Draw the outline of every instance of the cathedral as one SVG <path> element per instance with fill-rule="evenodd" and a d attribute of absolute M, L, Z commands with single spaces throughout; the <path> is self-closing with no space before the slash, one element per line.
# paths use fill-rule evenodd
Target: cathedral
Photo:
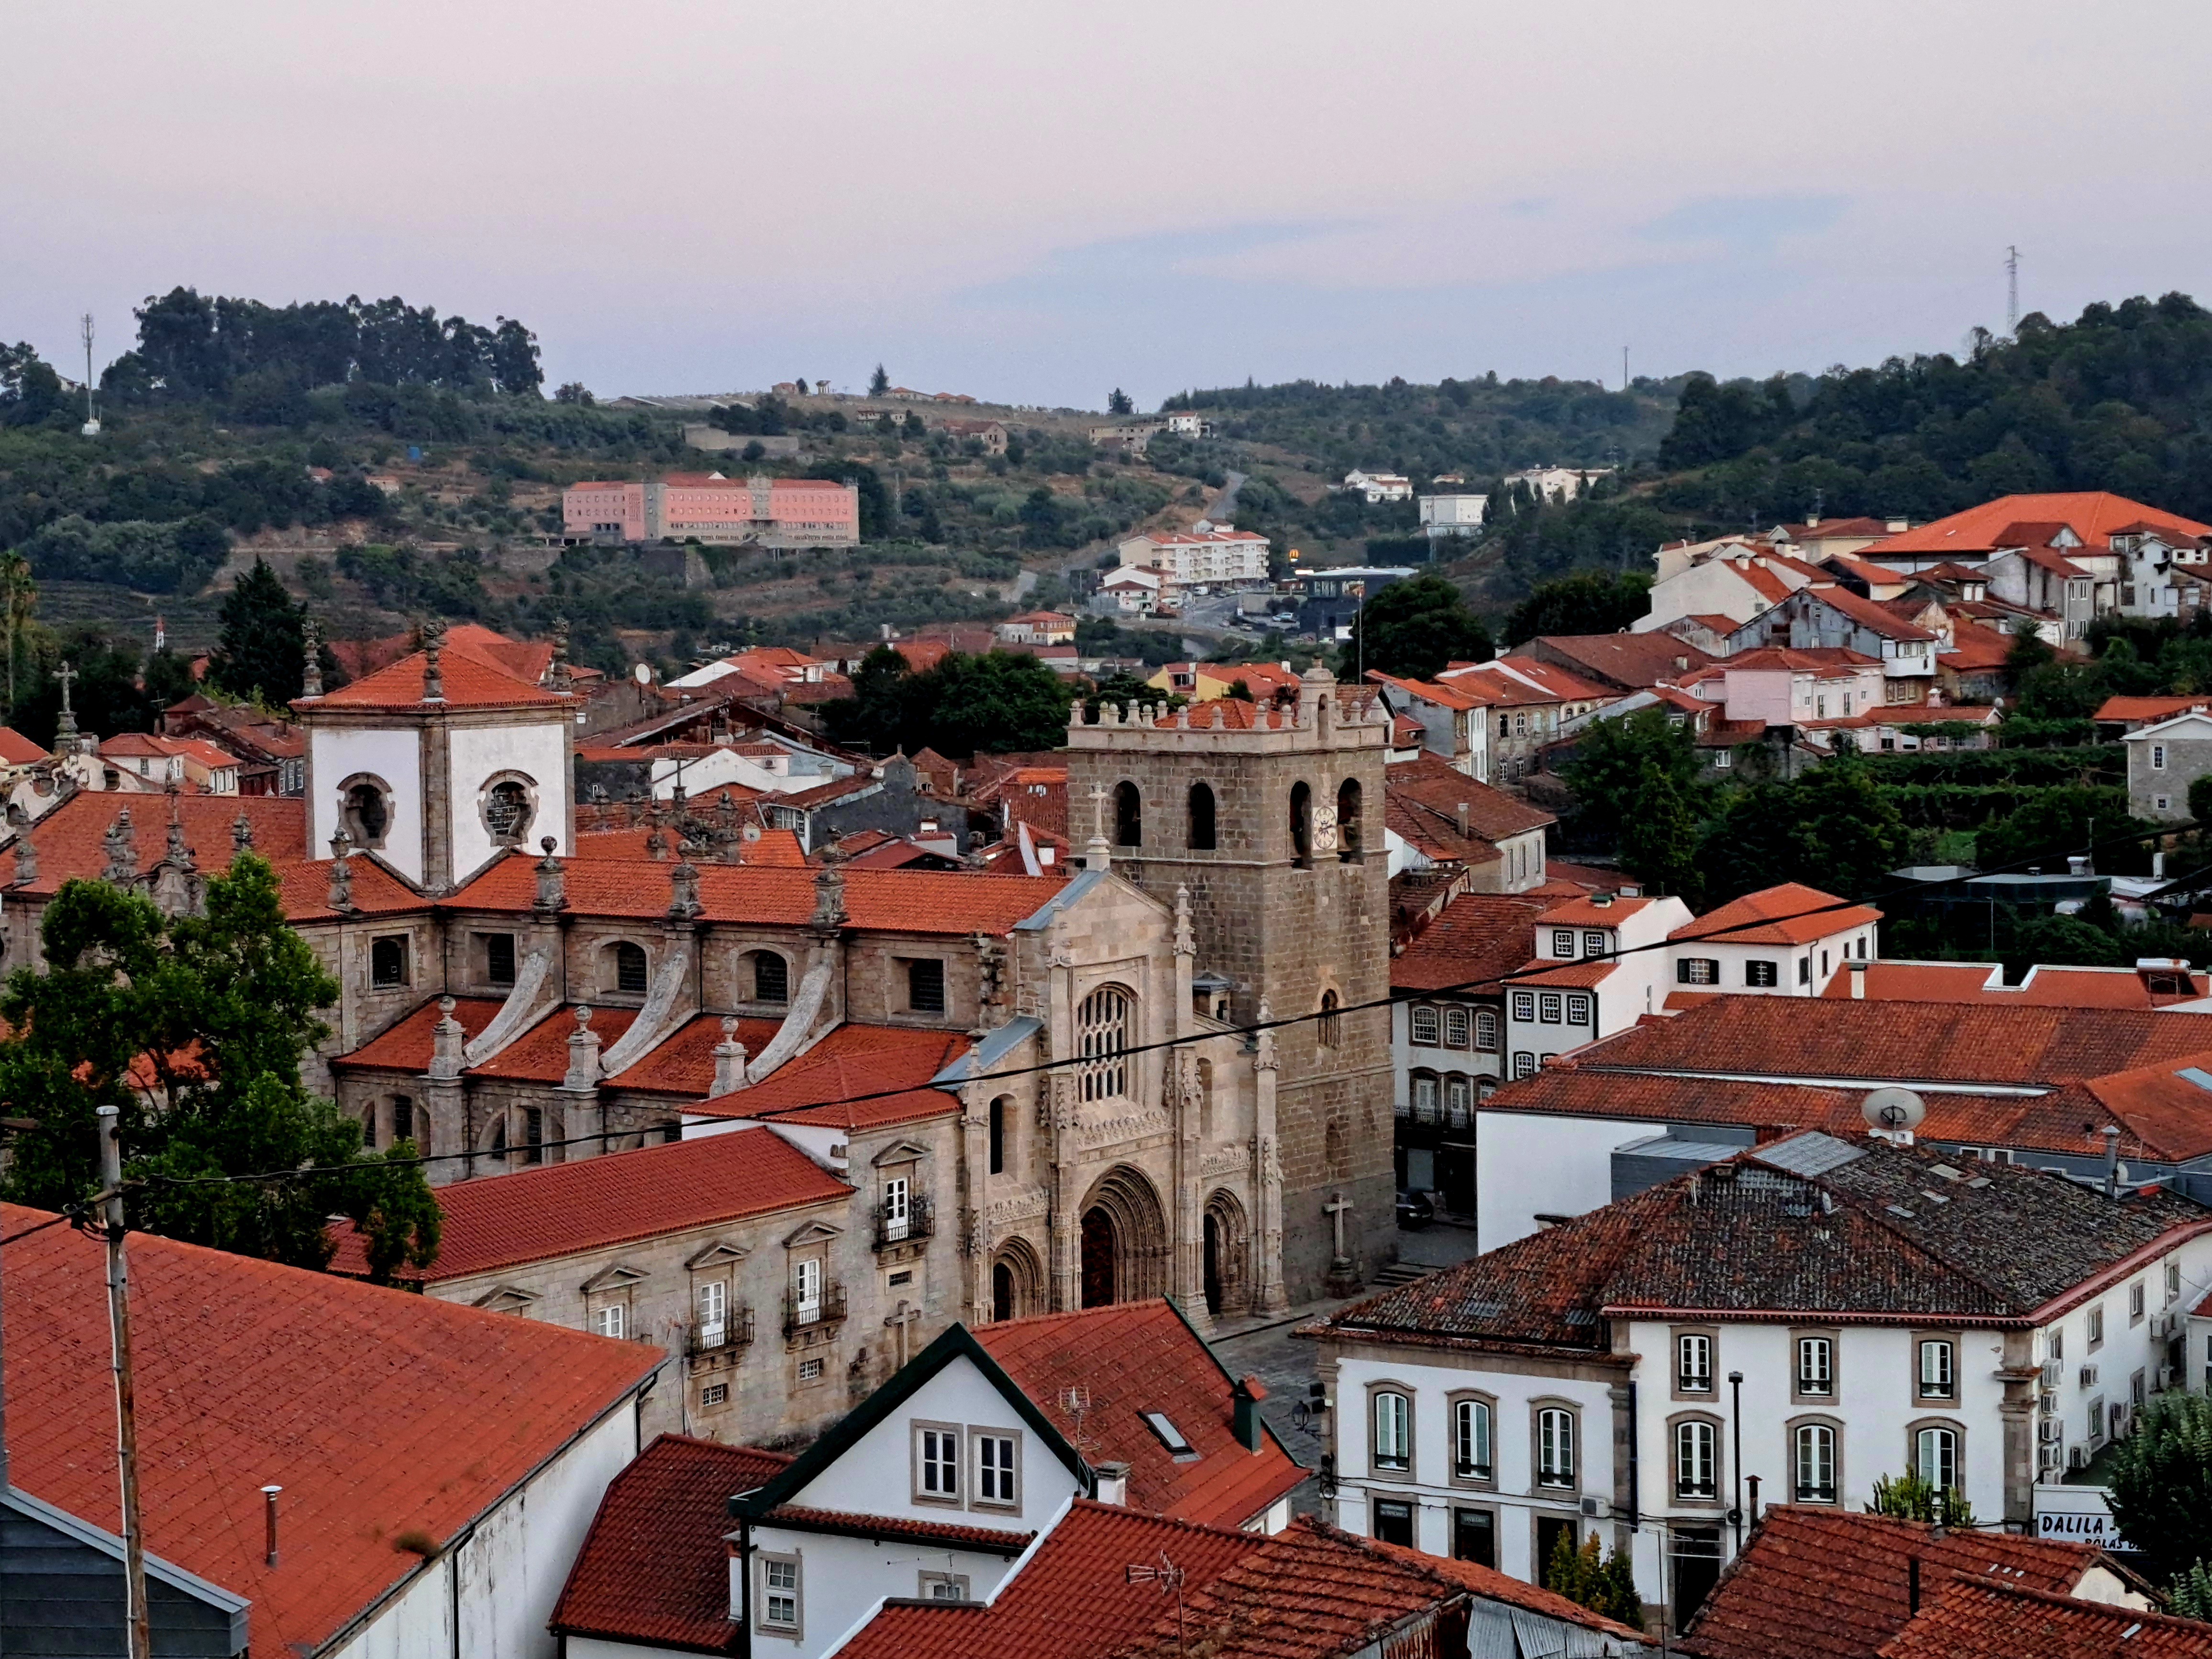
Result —
<path fill-rule="evenodd" d="M 1283 1309 L 1356 1285 L 1392 1218 L 1386 878 L 1380 822 L 1389 715 L 1373 696 L 1309 670 L 1293 707 L 1229 701 L 1073 722 L 1066 736 L 1073 838 L 1088 842 L 1079 869 L 1039 876 L 973 869 L 852 869 L 721 801 L 578 806 L 573 779 L 580 702 L 556 659 L 535 682 L 504 658 L 430 632 L 417 652 L 327 695 L 314 684 L 293 708 L 307 740 L 302 799 L 78 795 L 0 850 L 0 925 L 11 964 L 36 960 L 42 906 L 69 877 L 104 878 L 189 908 L 212 869 L 248 847 L 276 865 L 289 917 L 343 988 L 308 1080 L 360 1120 L 370 1146 L 412 1139 L 443 1187 L 760 1125 L 859 1187 L 889 1158 L 922 1158 L 946 1259 L 941 1316 L 970 1322 L 1166 1294 L 1196 1323 Z"/>

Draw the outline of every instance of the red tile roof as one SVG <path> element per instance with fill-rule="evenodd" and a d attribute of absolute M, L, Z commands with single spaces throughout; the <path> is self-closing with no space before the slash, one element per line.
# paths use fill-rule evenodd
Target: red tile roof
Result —
<path fill-rule="evenodd" d="M 1994 1006 L 2027 1006 L 2148 1009 L 2185 1000 L 2179 993 L 2154 994 L 2142 976 L 2131 969 L 2035 965 L 2019 985 L 2004 985 L 2002 964 L 1977 963 L 1874 961 L 1863 971 L 1865 1000 L 1984 1004 Z M 1852 975 L 1842 974 L 1832 978 L 1824 994 L 1835 1000 L 1853 998 Z M 2208 984 L 2205 975 L 2191 974 L 2192 995 L 2204 995 Z"/>
<path fill-rule="evenodd" d="M 437 1189 L 444 1221 L 438 1257 L 419 1277 L 426 1283 L 441 1283 L 795 1208 L 846 1202 L 854 1190 L 769 1128 L 744 1128 L 448 1184 Z M 343 1232 L 334 1267 L 339 1272 L 362 1272 L 366 1258 L 357 1233 Z"/>
<path fill-rule="evenodd" d="M 1879 666 L 1880 659 L 1845 647 L 1761 647 L 1737 653 L 1730 657 L 1715 659 L 1709 669 L 1684 681 L 1686 684 L 1720 676 L 1731 670 L 1758 669 L 1782 669 L 1813 672 L 1826 678 L 1845 678 L 1844 670 Z"/>
<path fill-rule="evenodd" d="M 21 833 L 35 848 L 39 878 L 21 886 L 15 885 L 15 847 L 0 853 L 0 884 L 13 894 L 51 895 L 68 878 L 99 877 L 106 863 L 103 837 L 123 810 L 131 812 L 138 870 L 147 872 L 164 858 L 171 809 L 183 826 L 185 841 L 203 872 L 228 866 L 233 854 L 232 827 L 242 813 L 253 833 L 253 851 L 280 866 L 305 859 L 305 806 L 301 799 L 270 796 L 222 797 L 196 794 L 124 796 L 106 792 L 82 792 L 55 808 Z M 320 865 L 326 888 L 330 866 Z"/>
<path fill-rule="evenodd" d="M 0 726 L 0 762 L 10 765 L 26 765 L 50 757 L 49 752 L 9 726 Z"/>
<path fill-rule="evenodd" d="M 721 1018 L 702 1013 L 662 1040 L 651 1051 L 606 1082 L 609 1088 L 678 1096 L 690 1101 L 702 1100 L 712 1093 L 715 1062 L 713 1050 L 724 1040 Z M 780 1019 L 742 1018 L 738 1020 L 733 1036 L 750 1056 L 758 1056 L 781 1028 Z"/>
<path fill-rule="evenodd" d="M 1404 1560 L 1455 1582 L 1486 1600 L 1506 1603 L 1558 1621 L 1601 1632 L 1620 1640 L 1643 1643 L 1649 1641 L 1646 1633 L 1595 1612 L 1556 1592 L 1531 1584 L 1474 1562 L 1436 1556 L 1407 1547 L 1370 1540 L 1370 1546 L 1389 1557 Z"/>
<path fill-rule="evenodd" d="M 428 1565 L 393 1540 L 419 1532 L 442 1547 L 489 1511 L 584 1429 L 618 1406 L 662 1361 L 655 1350 L 150 1236 L 129 1237 L 144 1536 L 147 1550 L 250 1600 L 255 1652 L 310 1652 Z M 96 1240 L 57 1226 L 8 1244 L 5 1355 L 10 1477 L 17 1486 L 112 1532 L 120 1532 L 103 1246 Z M 260 1484 L 283 1486 L 280 1565 L 266 1566 Z M 0 1226 L 12 1236 L 48 1218 L 36 1211 L 0 1205 Z"/>
<path fill-rule="evenodd" d="M 1079 1659 L 1104 1655 L 1152 1632 L 1165 1605 L 1159 1585 L 1129 1583 L 1123 1568 L 1167 1555 L 1184 1574 L 1184 1594 L 1200 1589 L 1254 1551 L 1258 1541 L 1248 1534 L 1199 1527 L 1079 1499 L 1019 1571 L 989 1603 L 933 1604 L 917 1601 L 887 1605 L 836 1653 L 836 1659 Z"/>
<path fill-rule="evenodd" d="M 1528 960 L 1533 952 L 1533 923 L 1552 901 L 1539 895 L 1465 894 L 1452 899 L 1428 926 L 1391 963 L 1391 982 L 1394 991 L 1433 991 L 1448 987 L 1493 984 Z"/>
<path fill-rule="evenodd" d="M 1579 895 L 1555 904 L 1540 915 L 1538 920 L 1543 924 L 1561 923 L 1595 926 L 1613 926 L 1656 901 L 1650 896 L 1613 896 L 1603 898 L 1595 895 Z"/>
<path fill-rule="evenodd" d="M 1804 944 L 1881 921 L 1882 912 L 1869 906 L 1850 904 L 1801 884 L 1790 883 L 1748 894 L 1697 918 L 1670 933 L 1669 939 L 1729 944 Z"/>
<path fill-rule="evenodd" d="M 1129 1462 L 1129 1506 L 1199 1524 L 1238 1528 L 1299 1485 L 1306 1474 L 1271 1433 L 1263 1433 L 1260 1451 L 1249 1451 L 1234 1437 L 1233 1380 L 1175 1309 L 1164 1300 L 1151 1300 L 992 1323 L 973 1332 L 977 1340 L 1090 1462 L 1119 1460 Z M 1137 1414 L 1144 1410 L 1164 1413 L 1200 1455 L 1179 1463 Z M 1060 1403 L 1067 1389 L 1079 1383 L 1090 1389 L 1091 1407 L 1079 1425 Z"/>
<path fill-rule="evenodd" d="M 1011 1555 L 1018 1553 L 1036 1536 L 1035 1532 L 871 1513 L 841 1511 L 787 1504 L 776 1506 L 760 1517 L 758 1524 L 781 1524 L 794 1529 L 879 1537 L 888 1536 L 981 1547 Z"/>
<path fill-rule="evenodd" d="M 1880 557 L 1928 554 L 1962 556 L 2008 544 L 2002 539 L 2008 531 L 2030 523 L 2048 529 L 2068 526 L 2094 549 L 2103 550 L 2113 532 L 2139 523 L 2194 538 L 2212 534 L 2212 527 L 2109 492 L 2075 492 L 2007 495 L 1887 538 L 1875 551 Z"/>
<path fill-rule="evenodd" d="M 2033 1589 L 1960 1577 L 1943 1590 L 1939 1599 L 1879 1650 L 1880 1659 L 2204 1659 L 2212 1654 L 2212 1624 L 2045 1593 Z"/>
<path fill-rule="evenodd" d="M 544 691 L 502 666 L 471 652 L 449 649 L 441 653 L 442 702 L 427 707 L 451 708 L 552 708 L 567 707 L 574 701 L 571 696 Z M 418 651 L 319 698 L 301 698 L 292 706 L 303 713 L 329 709 L 410 712 L 426 707 L 424 697 L 426 653 Z"/>
<path fill-rule="evenodd" d="M 611 1481 L 570 1572 L 550 1624 L 557 1636 L 593 1636 L 638 1644 L 726 1654 L 738 1633 L 731 1620 L 727 1498 L 762 1485 L 790 1463 L 790 1455 L 663 1433 Z"/>
<path fill-rule="evenodd" d="M 579 1004 L 559 1006 L 505 1048 L 470 1071 L 473 1076 L 557 1085 L 565 1079 L 569 1066 L 569 1037 L 580 1029 L 574 1018 L 579 1008 L 588 1007 L 591 1012 L 590 1029 L 601 1041 L 602 1053 L 626 1033 L 641 1010 L 628 1007 Z"/>
<path fill-rule="evenodd" d="M 331 1065 L 343 1068 L 362 1068 L 421 1074 L 428 1071 L 434 1051 L 433 1029 L 442 1017 L 437 999 L 432 999 L 352 1052 L 332 1058 Z M 488 1026 L 503 1006 L 501 1000 L 484 998 L 456 998 L 454 1017 L 469 1041 Z"/>
<path fill-rule="evenodd" d="M 1620 632 L 1602 635 L 1540 636 L 1528 643 L 1559 654 L 1577 665 L 1587 679 L 1621 687 L 1647 689 L 1717 659 L 1698 647 L 1661 632 Z"/>
<path fill-rule="evenodd" d="M 1543 960 L 1528 961 L 1513 977 L 1516 986 L 1578 988 L 1588 988 L 1601 985 L 1620 964 L 1608 959 L 1547 964 Z"/>
<path fill-rule="evenodd" d="M 854 1129 L 910 1121 L 959 1109 L 957 1097 L 927 1085 L 929 1080 L 970 1046 L 964 1033 L 851 1024 L 842 1024 L 763 1081 L 689 1109 L 700 1115 L 781 1120 L 828 1124 Z"/>
<path fill-rule="evenodd" d="M 897 871 L 851 871 L 843 883 L 848 925 L 858 929 L 920 934 L 1003 933 L 1062 891 L 1064 884 L 1056 878 L 982 872 Z M 696 866 L 704 920 L 790 927 L 809 921 L 816 905 L 814 870 L 703 863 Z M 574 858 L 566 861 L 565 893 L 568 910 L 577 915 L 657 918 L 667 914 L 673 862 Z M 445 902 L 455 908 L 526 911 L 534 901 L 537 860 L 519 854 L 495 862 Z"/>
<path fill-rule="evenodd" d="M 2088 1547 L 1995 1532 L 1954 1532 L 1940 1536 L 1929 1525 L 1823 1507 L 1779 1505 L 1766 1510 L 1748 1542 L 1692 1622 L 1677 1650 L 1697 1659 L 1769 1659 L 1785 1651 L 1793 1659 L 1868 1659 L 1911 1620 L 1911 1561 L 1919 1561 L 1923 1605 L 1931 1602 L 1954 1572 L 2053 1591 L 2069 1591 L 2100 1557 Z"/>
<path fill-rule="evenodd" d="M 2101 722 L 2159 721 L 2185 712 L 2212 710 L 2212 696 L 2199 694 L 2189 696 L 2110 696 L 2096 709 L 2093 719 Z"/>

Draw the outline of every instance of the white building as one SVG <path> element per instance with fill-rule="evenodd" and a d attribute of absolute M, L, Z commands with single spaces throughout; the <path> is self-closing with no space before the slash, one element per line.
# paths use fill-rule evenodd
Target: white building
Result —
<path fill-rule="evenodd" d="M 1449 537 L 1466 537 L 1478 534 L 1484 522 L 1488 496 L 1480 494 L 1425 495 L 1419 498 L 1419 523 L 1433 540 Z"/>
<path fill-rule="evenodd" d="M 1851 962 L 1867 963 L 1878 955 L 1878 930 L 1882 913 L 1871 906 L 1854 905 L 1801 884 L 1784 884 L 1741 896 L 1679 927 L 1670 936 L 1674 983 L 1680 988 L 1813 998 L 1827 994 L 1832 980 Z"/>
<path fill-rule="evenodd" d="M 1562 502 L 1571 501 L 1591 487 L 1598 479 L 1613 475 L 1615 468 L 1576 468 L 1545 466 L 1521 470 L 1506 475 L 1504 481 L 1508 487 L 1522 483 L 1544 501 Z"/>
<path fill-rule="evenodd" d="M 1340 488 L 1342 492 L 1360 494 L 1370 505 L 1413 499 L 1413 485 L 1409 478 L 1398 474 L 1354 470 L 1346 473 Z"/>
<path fill-rule="evenodd" d="M 1319 1329 L 1338 1480 L 1336 1524 L 1362 1534 L 1410 1510 L 1419 1548 L 1476 1558 L 1534 1582 L 1562 1536 L 1629 1552 L 1641 1595 L 1675 1629 L 1669 1559 L 1728 1559 L 1738 1539 L 1727 1517 L 1756 1476 L 1764 1502 L 1863 1506 L 1877 1479 L 1910 1472 L 1966 1498 L 1980 1524 L 2033 1528 L 2039 1489 L 2127 1428 L 2145 1398 L 2186 1380 L 2175 1364 L 2191 1308 L 2212 1282 L 2212 1216 L 2183 1200 L 2155 1192 L 2117 1201 L 2094 1188 L 2038 1170 L 1954 1162 L 1933 1150 L 1806 1131 L 1677 1178 L 1406 1287 L 1343 1309 Z"/>
<path fill-rule="evenodd" d="M 1099 594 L 1110 608 L 1125 614 L 1151 615 L 1165 605 L 1172 605 L 1177 593 L 1171 580 L 1152 569 L 1130 567 L 1115 572 L 1100 583 Z"/>
<path fill-rule="evenodd" d="M 1122 569 L 1145 568 L 1180 586 L 1264 584 L 1268 577 L 1269 539 L 1253 532 L 1237 530 L 1232 525 L 1201 520 L 1188 532 L 1157 532 L 1127 538 L 1116 546 Z"/>
<path fill-rule="evenodd" d="M 1556 1055 L 1628 1028 L 1645 1015 L 1657 1012 L 1666 998 L 1670 964 L 1666 943 L 1674 931 L 1692 920 L 1689 908 L 1679 897 L 1596 894 L 1565 900 L 1535 917 L 1534 959 L 1513 976 L 1506 994 L 1507 1076 L 1528 1077 Z"/>

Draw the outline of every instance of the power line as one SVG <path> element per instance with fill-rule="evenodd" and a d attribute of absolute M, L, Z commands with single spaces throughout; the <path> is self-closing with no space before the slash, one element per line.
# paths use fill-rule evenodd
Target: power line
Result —
<path fill-rule="evenodd" d="M 1863 899 L 1844 899 L 1699 932 L 1679 932 L 1664 939 L 1577 958 L 1574 963 L 1613 963 L 1652 951 L 1709 940 L 1726 942 L 1755 928 L 1877 905 L 1893 897 L 1919 896 L 1983 878 L 2041 867 L 2024 859 L 1995 869 L 1893 887 Z M 1255 1036 L 1281 1029 L 1458 992 L 1471 992 L 1504 987 L 1553 972 L 1570 963 L 1564 961 L 1533 961 L 1518 969 L 1340 1006 L 1224 1027 L 1205 1036 Z M 132 1184 L 182 1187 L 248 1183 L 354 1175 L 380 1168 L 417 1167 L 465 1159 L 504 1158 L 505 1152 L 469 1151 L 332 1166 L 312 1166 L 252 1174 L 184 1177 L 153 1174 L 137 1177 Z M 1073 1055 L 961 1079 L 954 1086 L 1006 1080 L 1097 1065 L 1105 1055 Z M 812 1112 L 917 1093 L 937 1085 L 922 1081 L 773 1109 L 780 1112 Z M 2087 854 L 2194 830 L 2201 827 L 2191 821 L 2086 843 Z M 1196 1038 L 1183 1036 L 1120 1048 L 1113 1059 L 1187 1046 Z M 602 1133 L 534 1143 L 539 1151 L 605 1141 Z"/>

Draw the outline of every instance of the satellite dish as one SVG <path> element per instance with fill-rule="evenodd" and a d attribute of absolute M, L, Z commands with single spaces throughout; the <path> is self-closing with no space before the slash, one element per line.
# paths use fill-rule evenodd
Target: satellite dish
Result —
<path fill-rule="evenodd" d="M 1911 1133 L 1924 1120 L 1926 1107 L 1921 1097 L 1912 1090 L 1899 1086 L 1884 1086 L 1870 1091 L 1862 1103 L 1862 1115 L 1870 1128 L 1882 1133 Z"/>
<path fill-rule="evenodd" d="M 653 670 L 649 664 L 640 662 L 635 665 L 633 672 L 635 682 L 641 686 L 650 685 L 653 679 Z"/>
<path fill-rule="evenodd" d="M 748 842 L 757 842 L 761 837 L 761 829 L 756 824 L 746 824 L 742 830 L 743 839 Z"/>

